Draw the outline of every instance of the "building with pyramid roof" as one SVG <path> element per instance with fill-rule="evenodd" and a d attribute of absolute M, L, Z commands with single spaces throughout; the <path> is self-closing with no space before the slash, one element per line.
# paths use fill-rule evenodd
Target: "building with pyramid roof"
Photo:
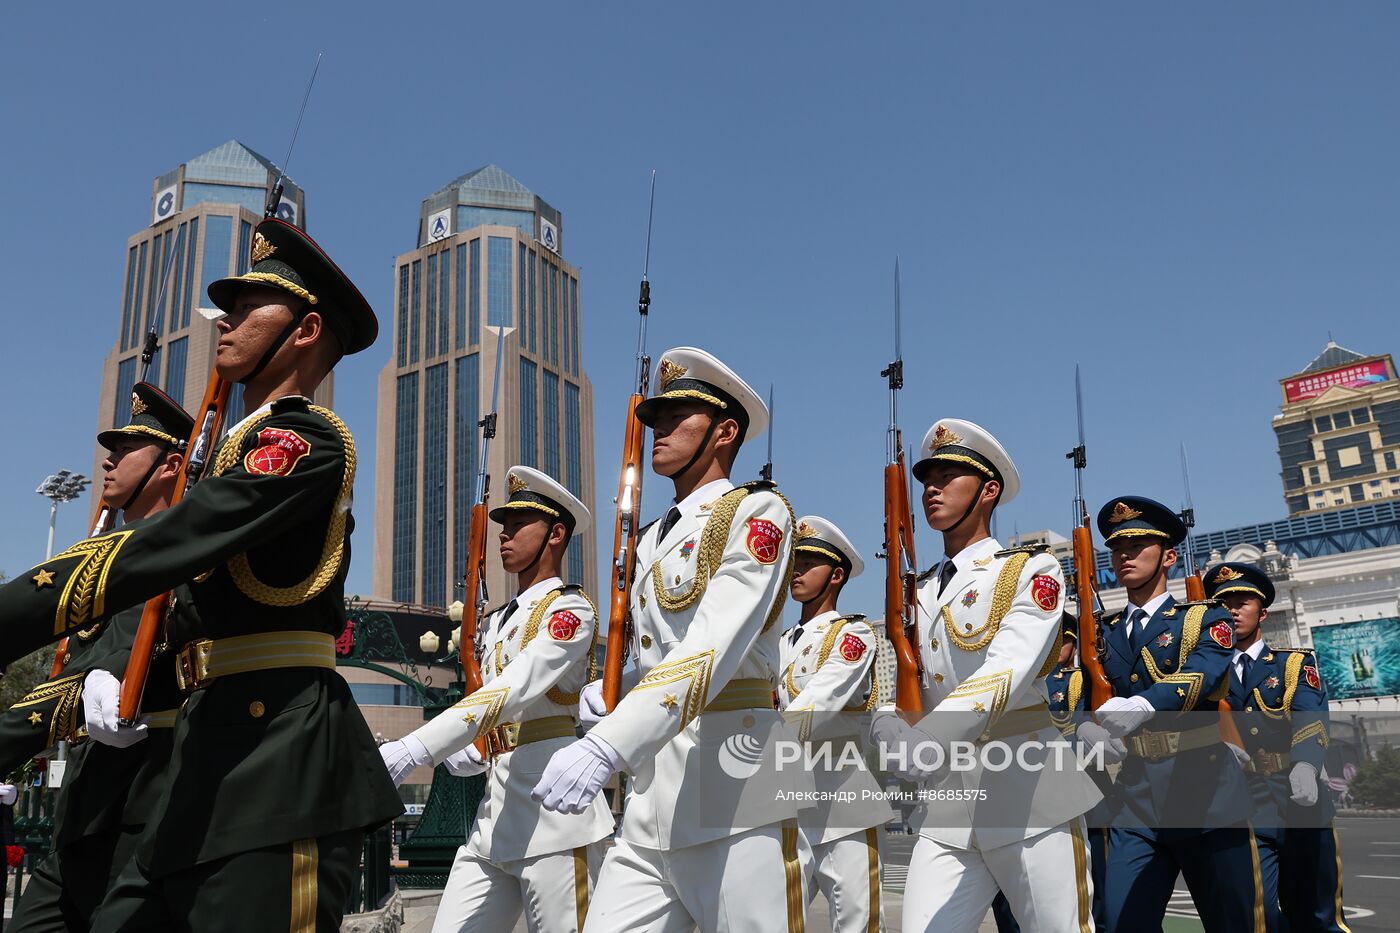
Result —
<path fill-rule="evenodd" d="M 1272 422 L 1278 441 L 1285 500 L 1291 515 L 1331 510 L 1400 497 L 1400 384 L 1391 355 L 1368 355 L 1343 347 L 1330 339 L 1321 352 L 1299 372 L 1280 380 L 1284 404 Z"/>
<path fill-rule="evenodd" d="M 159 343 L 144 379 L 161 387 L 191 412 L 198 410 L 217 347 L 218 330 L 197 312 L 209 304 L 205 290 L 213 280 L 248 271 L 253 229 L 261 219 L 280 170 L 273 162 L 237 140 L 230 140 L 153 179 L 149 223 L 128 238 L 117 339 L 105 358 L 97 423 L 99 431 L 129 423 L 132 385 L 143 378 L 141 354 L 148 333 L 154 332 Z M 278 217 L 306 229 L 305 193 L 291 179 L 284 179 Z M 233 390 L 225 423 L 230 425 L 242 417 L 241 385 Z M 324 382 L 315 400 L 329 406 L 333 396 L 333 376 Z M 96 450 L 96 476 L 106 451 Z"/>

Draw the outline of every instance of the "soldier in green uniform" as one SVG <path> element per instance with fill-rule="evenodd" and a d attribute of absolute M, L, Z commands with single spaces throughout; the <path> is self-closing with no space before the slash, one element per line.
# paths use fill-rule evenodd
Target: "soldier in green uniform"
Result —
<path fill-rule="evenodd" d="M 178 696 L 150 685 L 143 727 L 120 741 L 150 737 L 130 747 L 113 747 L 85 740 L 82 719 L 97 733 L 105 711 L 115 718 L 115 705 L 101 710 L 102 700 L 116 697 L 104 688 L 117 682 L 108 671 L 123 671 L 143 608 L 139 605 L 119 611 L 74 634 L 63 650 L 57 675 L 40 684 L 0 717 L 0 773 L 5 773 L 63 739 L 75 739 L 55 811 L 51 853 L 35 867 L 8 927 L 10 931 L 87 931 L 95 912 L 118 872 L 129 860 L 154 800 L 150 791 L 169 758 Z M 155 386 L 139 382 L 133 389 L 131 423 L 98 435 L 98 442 L 110 452 L 103 463 L 102 506 L 135 523 L 169 508 L 193 424 L 191 416 Z"/>
<path fill-rule="evenodd" d="M 178 649 L 177 668 L 186 698 L 175 726 L 175 747 L 166 785 L 132 861 L 100 909 L 93 929 L 107 933 L 117 930 L 338 930 L 365 831 L 402 813 L 402 807 L 348 686 L 335 670 L 334 639 L 345 626 L 343 587 L 349 561 L 350 503 L 356 460 L 353 437 L 335 414 L 309 400 L 342 355 L 368 348 L 378 332 L 373 312 L 351 282 L 310 238 L 290 225 L 271 218 L 259 224 L 252 242 L 250 273 L 212 283 L 208 296 L 221 310 L 216 375 L 243 384 L 248 417 L 234 426 L 215 454 L 203 480 L 171 509 L 146 523 L 80 542 L 0 590 L 0 662 L 88 624 L 108 606 L 132 605 L 187 581 L 201 610 L 193 639 Z"/>

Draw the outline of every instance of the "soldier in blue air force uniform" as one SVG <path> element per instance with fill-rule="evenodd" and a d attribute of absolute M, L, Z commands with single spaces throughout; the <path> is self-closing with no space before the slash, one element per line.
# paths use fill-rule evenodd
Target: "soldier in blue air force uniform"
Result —
<path fill-rule="evenodd" d="M 1102 507 L 1096 523 L 1112 554 L 1113 569 L 1129 595 L 1128 606 L 1102 621 L 1107 649 L 1102 663 L 1115 692 L 1077 732 L 1089 744 L 1104 743 L 1109 759 L 1124 757 L 1118 780 L 1120 810 L 1109 833 L 1105 899 L 1109 931 L 1156 930 L 1160 925 L 1179 871 L 1183 875 L 1206 931 L 1263 933 L 1266 927 L 1257 845 L 1246 819 L 1250 799 L 1241 765 L 1246 753 L 1222 742 L 1217 716 L 1207 715 L 1229 691 L 1228 668 L 1235 642 L 1231 616 L 1215 602 L 1175 603 L 1165 583 L 1187 529 L 1176 514 L 1158 502 L 1140 497 L 1121 497 Z"/>
<path fill-rule="evenodd" d="M 1318 785 L 1328 741 L 1327 695 L 1309 650 L 1275 647 L 1265 644 L 1261 627 L 1275 598 L 1275 588 L 1265 572 L 1252 564 L 1231 562 L 1212 567 L 1204 576 L 1207 595 L 1222 602 L 1233 616 L 1236 640 L 1230 671 L 1230 704 L 1238 713 L 1240 732 L 1251 760 L 1248 778 L 1253 804 L 1252 819 L 1258 843 L 1268 913 L 1281 912 L 1288 933 L 1341 933 L 1348 930 L 1341 913 L 1341 873 L 1330 796 Z"/>

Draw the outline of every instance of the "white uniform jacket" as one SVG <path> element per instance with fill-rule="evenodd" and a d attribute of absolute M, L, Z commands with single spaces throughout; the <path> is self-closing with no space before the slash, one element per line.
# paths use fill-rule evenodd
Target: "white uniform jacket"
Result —
<path fill-rule="evenodd" d="M 1063 573 L 1057 560 L 1046 551 L 1030 548 L 1005 550 L 990 537 L 967 547 L 954 558 L 955 574 L 939 595 L 939 564 L 922 578 L 917 592 L 924 681 L 924 710 L 931 713 L 919 725 L 941 742 L 1001 740 L 1014 747 L 1030 734 L 1041 744 L 1064 741 L 1048 716 L 1044 679 L 1057 657 L 1063 604 Z M 1102 796 L 1088 775 L 1075 767 L 1073 751 L 1065 748 L 1061 766 L 1032 771 L 1015 764 L 1001 771 L 978 768 L 954 772 L 936 788 L 946 790 L 966 789 L 963 799 L 931 799 L 917 808 L 911 820 L 918 833 L 950 847 L 988 849 L 1029 838 L 1087 812 Z"/>
<path fill-rule="evenodd" d="M 869 731 L 870 712 L 879 695 L 874 666 L 877 649 L 876 635 L 863 616 L 843 616 L 832 610 L 784 632 L 780 642 L 782 670 L 779 683 L 780 705 L 790 726 L 797 729 L 813 756 L 812 772 L 818 794 L 817 805 L 802 811 L 798 820 L 812 845 L 819 845 L 884 824 L 894 813 L 882 797 L 880 785 L 868 769 L 850 763 L 856 753 L 864 760 L 864 740 Z"/>
<path fill-rule="evenodd" d="M 727 479 L 704 485 L 678 504 L 679 518 L 661 541 L 659 523 L 652 524 L 640 538 L 631 607 L 634 630 L 632 648 L 641 679 L 591 733 L 617 749 L 632 776 L 621 833 L 633 845 L 664 850 L 693 846 L 794 817 L 802 803 L 780 792 L 811 789 L 811 778 L 792 764 L 780 772 L 773 767 L 777 739 L 795 740 L 771 702 L 779 663 L 780 615 L 791 574 L 793 515 L 789 504 L 769 485 L 734 486 Z M 726 689 L 747 694 L 753 701 L 737 709 L 704 712 Z"/>
<path fill-rule="evenodd" d="M 531 723 L 552 726 L 553 737 L 524 744 L 493 757 L 485 790 L 468 843 L 468 851 L 497 863 L 571 850 L 608 837 L 614 824 L 601 794 L 585 813 L 576 815 L 548 812 L 529 797 L 552 753 L 574 741 L 579 690 L 590 677 L 597 625 L 595 606 L 578 587 L 567 587 L 556 577 L 533 585 L 516 598 L 517 609 L 506 619 L 506 606 L 492 611 L 480 623 L 482 687 L 414 732 L 437 762 L 475 741 L 482 732 L 512 733 L 520 723 L 522 741 L 531 734 Z"/>

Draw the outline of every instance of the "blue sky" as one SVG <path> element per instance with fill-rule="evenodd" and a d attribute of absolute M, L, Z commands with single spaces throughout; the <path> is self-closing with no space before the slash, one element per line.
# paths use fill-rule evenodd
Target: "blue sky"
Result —
<path fill-rule="evenodd" d="M 389 321 L 393 256 L 413 247 L 420 199 L 464 171 L 495 161 L 564 212 L 565 256 L 582 269 L 583 362 L 595 385 L 600 524 L 607 527 L 631 368 L 649 170 L 658 169 L 651 350 L 691 343 L 712 349 L 761 388 L 777 383 L 776 475 L 797 509 L 835 519 L 869 555 L 879 542 L 886 397 L 878 372 L 889 358 L 893 256 L 903 263 L 907 384 L 900 411 L 911 445 L 937 416 L 969 417 L 1000 435 L 1022 469 L 1023 495 L 1000 514 L 1000 530 L 1069 529 L 1074 362 L 1084 365 L 1092 503 L 1129 491 L 1180 503 L 1179 442 L 1189 446 L 1195 504 L 1203 530 L 1284 516 L 1271 418 L 1282 400 L 1277 380 L 1307 364 L 1328 339 L 1367 353 L 1397 349 L 1400 86 L 1400 8 L 1388 3 L 964 4 L 296 4 L 268 6 L 152 3 L 87 7 L 79 16 L 32 4 L 8 10 L 0 57 L 5 154 L 0 173 L 6 341 L 0 388 L 10 418 L 9 455 L 0 460 L 0 568 L 14 575 L 41 558 L 49 508 L 32 490 L 49 471 L 90 469 L 101 359 L 116 340 L 125 239 L 147 222 L 152 177 L 232 137 L 280 160 L 315 51 L 326 53 L 290 171 L 307 192 L 309 227 Z M 336 405 L 362 442 L 352 592 L 370 590 L 375 379 L 391 348 L 388 338 L 339 368 Z M 842 605 L 879 615 L 880 563 Z M 81 535 L 87 503 L 61 508 L 60 545 Z M 739 475 L 757 473 L 762 444 L 740 457 Z M 654 515 L 669 492 L 653 480 L 645 511 Z M 936 538 L 923 535 L 922 561 L 937 556 Z"/>

